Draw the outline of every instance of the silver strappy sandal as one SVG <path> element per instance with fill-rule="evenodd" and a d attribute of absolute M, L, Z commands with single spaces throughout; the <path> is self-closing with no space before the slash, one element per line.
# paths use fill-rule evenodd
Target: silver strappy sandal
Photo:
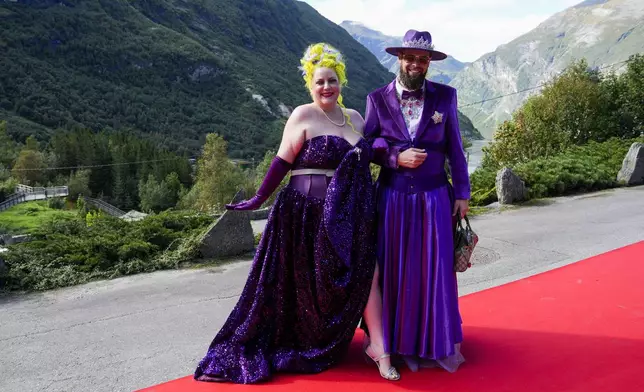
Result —
<path fill-rule="evenodd" d="M 385 353 L 375 358 L 370 356 L 367 351 L 370 346 L 369 344 L 364 350 L 365 358 L 368 362 L 369 359 L 373 361 L 376 365 L 382 378 L 391 381 L 396 381 L 400 379 L 400 375 L 394 366 L 390 366 L 388 370 L 384 374 L 380 368 L 379 363 L 380 360 L 390 357 L 391 354 Z"/>

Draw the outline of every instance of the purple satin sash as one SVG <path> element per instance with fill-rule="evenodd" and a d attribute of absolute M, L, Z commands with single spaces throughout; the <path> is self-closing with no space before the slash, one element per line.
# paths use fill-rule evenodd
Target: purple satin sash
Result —
<path fill-rule="evenodd" d="M 426 151 L 440 152 L 445 154 L 447 151 L 447 141 L 444 139 L 438 142 L 432 142 L 421 140 L 406 140 L 392 143 L 393 146 L 399 147 L 401 152 L 413 147 L 414 148 L 423 149 Z"/>
<path fill-rule="evenodd" d="M 332 178 L 325 175 L 315 174 L 305 175 L 295 175 L 290 177 L 289 187 L 293 188 L 306 196 L 309 196 L 321 199 L 325 199 L 328 186 Z"/>
<path fill-rule="evenodd" d="M 401 192 L 410 193 L 427 192 L 449 184 L 447 176 L 445 172 L 432 175 L 414 175 L 413 172 L 406 172 L 402 174 L 395 171 L 383 168 L 380 173 L 378 181 L 381 185 Z"/>

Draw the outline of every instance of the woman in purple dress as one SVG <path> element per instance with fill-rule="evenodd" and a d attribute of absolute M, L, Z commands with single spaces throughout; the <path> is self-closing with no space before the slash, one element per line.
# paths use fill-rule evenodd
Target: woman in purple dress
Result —
<path fill-rule="evenodd" d="M 238 302 L 196 369 L 194 378 L 203 381 L 229 381 L 237 383 L 255 383 L 268 380 L 275 372 L 318 373 L 337 363 L 346 353 L 362 315 L 369 327 L 381 332 L 380 313 L 369 312 L 373 307 L 379 311 L 379 286 L 374 282 L 375 256 L 375 192 L 370 173 L 371 146 L 362 136 L 364 121 L 357 111 L 343 108 L 340 87 L 346 83 L 345 65 L 339 52 L 325 43 L 309 46 L 301 63 L 304 78 L 314 102 L 296 108 L 287 122 L 280 147 L 256 195 L 249 200 L 226 207 L 235 210 L 247 210 L 259 208 L 275 190 L 287 173 L 291 172 L 290 182 L 278 195 L 270 214 L 244 289 Z M 395 380 L 399 377 L 381 348 L 368 351 L 384 378 Z M 376 332 L 375 339 L 383 337 Z"/>

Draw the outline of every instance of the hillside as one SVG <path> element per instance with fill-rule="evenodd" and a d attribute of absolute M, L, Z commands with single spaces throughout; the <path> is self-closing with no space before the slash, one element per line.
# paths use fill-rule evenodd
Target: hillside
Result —
<path fill-rule="evenodd" d="M 218 132 L 229 142 L 230 156 L 236 158 L 261 158 L 267 148 L 275 148 L 280 138 L 284 118 L 292 108 L 310 100 L 298 70 L 299 59 L 308 44 L 324 40 L 339 48 L 347 57 L 349 86 L 345 91 L 345 104 L 364 112 L 366 93 L 390 80 L 390 75 L 364 47 L 351 38 L 345 30 L 324 18 L 305 3 L 287 0 L 1 0 L 0 8 L 0 120 L 7 119 L 9 133 L 23 141 L 30 133 L 46 140 L 57 128 L 88 127 L 94 130 L 131 129 L 177 151 L 198 152 L 207 133 Z"/>
<path fill-rule="evenodd" d="M 644 2 L 640 0 L 588 0 L 552 16 L 535 29 L 475 61 L 458 74 L 450 84 L 458 89 L 460 101 L 464 103 L 477 102 L 485 99 L 513 93 L 548 82 L 576 59 L 586 58 L 590 67 L 610 67 L 604 71 L 619 71 L 625 64 L 612 65 L 628 59 L 630 55 L 644 52 Z M 497 124 L 505 120 L 531 95 L 540 90 L 532 90 L 462 109 L 484 136 L 491 138 Z"/>

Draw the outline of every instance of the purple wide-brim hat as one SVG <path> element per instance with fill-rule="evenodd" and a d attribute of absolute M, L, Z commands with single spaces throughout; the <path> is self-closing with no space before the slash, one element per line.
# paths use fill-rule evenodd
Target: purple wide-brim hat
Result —
<path fill-rule="evenodd" d="M 398 47 L 389 47 L 385 49 L 387 53 L 397 56 L 401 50 L 412 49 L 427 51 L 431 56 L 431 61 L 438 61 L 443 60 L 448 57 L 445 53 L 434 50 L 431 34 L 429 32 L 425 31 L 420 32 L 412 29 L 412 30 L 407 31 L 403 38 L 402 46 Z"/>

